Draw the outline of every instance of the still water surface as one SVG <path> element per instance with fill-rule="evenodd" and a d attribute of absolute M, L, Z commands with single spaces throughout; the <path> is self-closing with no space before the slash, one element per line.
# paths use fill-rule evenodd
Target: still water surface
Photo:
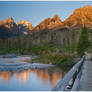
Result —
<path fill-rule="evenodd" d="M 28 91 L 26 90 L 33 91 L 38 91 L 36 90 L 40 91 L 42 90 L 46 91 L 45 90 L 47 91 L 52 89 L 61 78 L 63 78 L 66 73 L 66 71 L 64 71 L 58 68 L 47 68 L 43 69 L 30 69 L 18 72 L 19 71 L 15 72 L 5 72 L 7 71 L 0 72 L 0 91 L 4 90 L 4 91 L 8 90 L 7 91 L 13 90 L 11 91 Z"/>

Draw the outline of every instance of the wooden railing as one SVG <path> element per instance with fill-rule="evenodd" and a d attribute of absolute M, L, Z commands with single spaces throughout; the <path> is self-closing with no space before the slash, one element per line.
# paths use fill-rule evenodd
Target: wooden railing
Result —
<path fill-rule="evenodd" d="M 78 89 L 79 80 L 80 80 L 82 73 L 82 67 L 85 60 L 85 56 L 83 56 L 79 62 L 73 66 L 71 70 L 65 75 L 63 79 L 60 80 L 52 90 L 53 91 L 67 91 L 65 90 L 70 91 L 70 90 L 73 91 L 77 91 Z"/>

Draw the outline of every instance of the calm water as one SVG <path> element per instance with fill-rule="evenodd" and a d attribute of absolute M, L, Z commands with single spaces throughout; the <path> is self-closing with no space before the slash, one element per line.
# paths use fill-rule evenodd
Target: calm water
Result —
<path fill-rule="evenodd" d="M 34 91 L 32 90 L 36 91 L 39 90 L 37 91 L 46 90 L 51 90 L 61 78 L 63 78 L 66 73 L 66 71 L 64 71 L 58 68 L 50 68 L 46 69 L 29 69 L 24 71 L 18 72 L 4 72 L 6 71 L 0 72 L 0 88 L 1 92 L 3 90 L 7 91 L 5 90 L 11 91 L 9 90 L 16 91 L 26 91 L 24 90 L 28 91 L 26 90 Z"/>

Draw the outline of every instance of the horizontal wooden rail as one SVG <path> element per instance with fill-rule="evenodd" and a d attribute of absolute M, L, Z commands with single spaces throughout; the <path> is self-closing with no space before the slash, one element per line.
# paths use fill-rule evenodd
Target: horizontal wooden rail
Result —
<path fill-rule="evenodd" d="M 85 60 L 85 56 L 83 56 L 80 61 L 71 68 L 69 72 L 65 75 L 63 79 L 60 80 L 52 90 L 53 91 L 65 91 L 67 86 L 68 86 L 70 81 L 72 81 L 72 86 L 71 84 L 72 87 L 70 88 L 72 88 L 75 81 L 77 77 L 77 76 L 81 70 L 81 68 L 83 64 L 83 63 Z"/>

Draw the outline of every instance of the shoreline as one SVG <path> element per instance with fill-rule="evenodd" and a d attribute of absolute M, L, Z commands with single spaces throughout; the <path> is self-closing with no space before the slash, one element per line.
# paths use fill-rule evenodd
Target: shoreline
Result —
<path fill-rule="evenodd" d="M 33 63 L 25 62 L 32 59 L 32 57 L 28 56 L 18 56 L 16 57 L 10 58 L 6 58 L 0 57 L 0 71 L 21 71 L 29 69 L 42 68 L 55 67 L 55 65 L 51 64 L 35 63 Z"/>

